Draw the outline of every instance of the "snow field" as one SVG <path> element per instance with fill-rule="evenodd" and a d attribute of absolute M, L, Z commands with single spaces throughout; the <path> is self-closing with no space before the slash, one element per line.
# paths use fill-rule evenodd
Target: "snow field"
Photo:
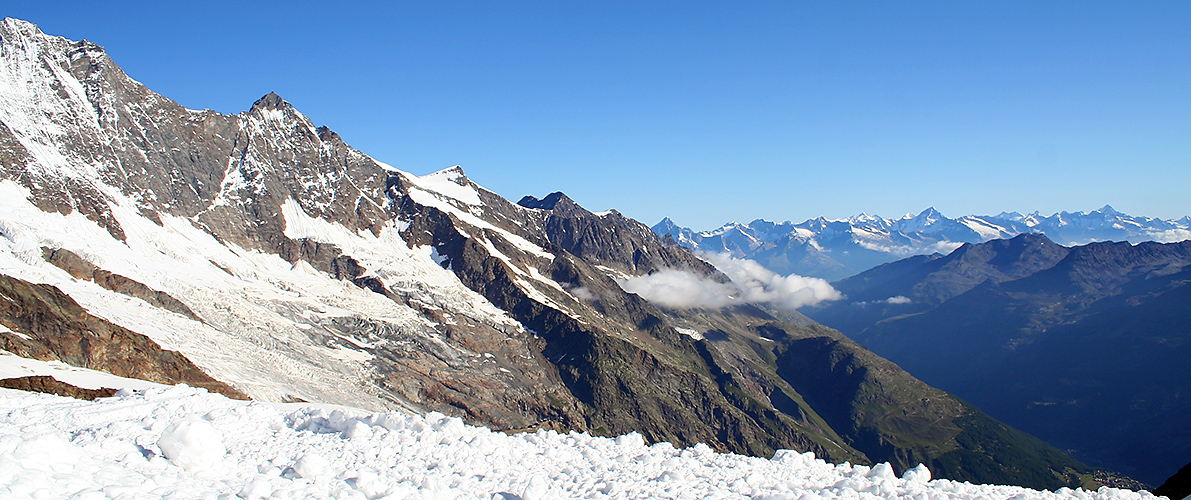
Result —
<path fill-rule="evenodd" d="M 232 498 L 458 499 L 637 498 L 790 499 L 803 500 L 897 498 L 920 500 L 969 499 L 1150 499 L 1150 493 L 1109 489 L 1042 492 L 1017 487 L 976 485 L 931 479 L 925 467 L 912 469 L 899 478 L 886 463 L 872 467 L 828 464 L 810 455 L 781 450 L 772 460 L 717 453 L 704 445 L 679 450 L 665 442 L 648 447 L 637 433 L 610 439 L 545 431 L 509 436 L 438 414 L 369 413 L 345 408 L 305 407 L 236 401 L 185 386 L 129 391 L 92 402 L 0 389 L 0 498 Z"/>

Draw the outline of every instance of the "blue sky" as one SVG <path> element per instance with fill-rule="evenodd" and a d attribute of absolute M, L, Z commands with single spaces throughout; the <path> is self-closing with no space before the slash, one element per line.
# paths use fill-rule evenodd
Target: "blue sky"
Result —
<path fill-rule="evenodd" d="M 562 190 L 592 211 L 614 208 L 651 226 L 665 215 L 696 229 L 710 229 L 730 220 L 795 220 L 872 213 L 890 217 L 934 206 L 948 216 L 1018 211 L 1093 210 L 1107 203 L 1130 214 L 1174 218 L 1191 214 L 1191 2 L 600 2 L 594 6 L 568 2 L 193 2 L 41 2 L 5 2 L 1 15 L 31 20 L 49 34 L 99 42 L 132 78 L 188 107 L 238 113 L 272 90 L 362 151 L 409 172 L 424 174 L 458 163 L 478 183 L 512 200 Z"/>

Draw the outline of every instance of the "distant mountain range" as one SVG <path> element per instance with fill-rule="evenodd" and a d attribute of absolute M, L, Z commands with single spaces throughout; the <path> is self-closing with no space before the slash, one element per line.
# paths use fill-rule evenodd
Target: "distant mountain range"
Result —
<path fill-rule="evenodd" d="M 716 253 L 729 252 L 735 257 L 752 259 L 778 274 L 796 274 L 833 280 L 845 278 L 876 266 L 910 256 L 937 253 L 945 254 L 965 243 L 977 243 L 1029 233 L 1041 233 L 1060 245 L 1079 245 L 1097 241 L 1129 241 L 1135 243 L 1146 241 L 1173 242 L 1191 239 L 1191 217 L 1172 220 L 1127 215 L 1107 206 L 1091 212 L 1062 212 L 1049 216 L 1033 213 L 1003 212 L 995 216 L 969 215 L 951 219 L 932 208 L 896 219 L 864 214 L 844 219 L 815 218 L 796 224 L 788 221 L 779 223 L 758 219 L 746 224 L 733 222 L 711 231 L 698 232 L 677 225 L 667 217 L 653 227 L 654 232 L 689 248 Z"/>
<path fill-rule="evenodd" d="M 917 256 L 880 266 L 833 284 L 846 299 L 800 309 L 809 317 L 841 331 L 925 381 L 952 392 L 990 413 L 1094 464 L 1116 469 L 1157 485 L 1191 458 L 1191 344 L 1191 242 L 1138 244 L 1102 242 L 1070 247 L 1060 246 L 1041 234 L 1023 234 L 1011 239 L 964 245 L 950 254 Z"/>

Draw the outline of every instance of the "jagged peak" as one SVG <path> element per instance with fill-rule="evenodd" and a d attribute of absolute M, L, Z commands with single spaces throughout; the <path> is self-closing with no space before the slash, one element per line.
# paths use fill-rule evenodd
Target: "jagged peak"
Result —
<path fill-rule="evenodd" d="M 667 232 L 678 229 L 682 229 L 669 217 L 665 217 L 651 228 L 656 232 Z"/>
<path fill-rule="evenodd" d="M 518 205 L 529 208 L 548 210 L 552 210 L 556 208 L 560 202 L 565 201 L 573 205 L 575 203 L 562 192 L 558 191 L 552 193 L 541 199 L 535 197 L 530 195 L 525 195 L 522 199 L 518 201 Z"/>
<path fill-rule="evenodd" d="M 922 211 L 919 215 L 919 217 L 923 217 L 936 216 L 942 217 L 942 214 L 935 209 L 935 207 L 931 206 Z"/>
<path fill-rule="evenodd" d="M 34 35 L 45 35 L 36 24 L 25 20 L 9 17 L 5 17 L 0 23 L 4 30 L 27 36 Z"/>
<path fill-rule="evenodd" d="M 295 107 L 275 92 L 270 92 L 255 102 L 246 115 L 265 122 L 273 121 L 292 126 L 294 119 L 304 125 L 312 136 L 321 139 L 323 134 L 316 130 L 312 121 Z"/>
<path fill-rule="evenodd" d="M 316 132 L 320 140 L 324 142 L 343 142 L 339 135 L 328 127 L 324 125 L 316 128 Z"/>
<path fill-rule="evenodd" d="M 72 47 L 69 51 L 69 57 L 76 58 L 80 54 L 84 54 L 95 59 L 102 56 L 106 56 L 106 51 L 100 46 L 86 39 L 75 41 L 60 36 L 48 35 L 41 31 L 37 25 L 31 22 L 15 18 L 7 17 L 0 21 L 0 41 L 5 45 L 21 45 L 48 48 L 53 44 L 61 48 L 60 44 L 67 44 Z"/>
<path fill-rule="evenodd" d="M 1110 215 L 1126 215 L 1116 210 L 1110 205 L 1106 204 L 1101 208 L 1097 211 L 1103 214 Z"/>
<path fill-rule="evenodd" d="M 254 102 L 249 111 L 251 113 L 261 110 L 296 110 L 293 106 L 276 93 L 272 91 Z"/>

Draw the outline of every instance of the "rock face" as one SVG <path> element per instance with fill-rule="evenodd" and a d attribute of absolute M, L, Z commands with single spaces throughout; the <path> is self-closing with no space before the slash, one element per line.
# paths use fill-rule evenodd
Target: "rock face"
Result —
<path fill-rule="evenodd" d="M 835 284 L 850 300 L 804 311 L 809 316 L 839 329 L 928 382 L 953 392 L 1008 423 L 1024 429 L 1091 462 L 1116 469 L 1155 484 L 1174 473 L 1174 467 L 1191 452 L 1184 437 L 1191 431 L 1185 414 L 1191 374 L 1184 360 L 1191 356 L 1191 336 L 1186 325 L 1191 323 L 1191 243 L 1094 243 L 1067 249 L 1040 235 L 1022 235 L 1015 238 L 965 246 L 945 257 L 917 257 L 881 266 Z"/>
<path fill-rule="evenodd" d="M 559 193 L 512 203 L 476 185 L 457 167 L 418 177 L 375 162 L 271 93 L 237 116 L 185 109 L 128 78 L 95 45 L 46 36 L 30 24 L 10 19 L 0 23 L 0 123 L 0 269 L 53 305 L 76 301 L 71 317 L 90 314 L 182 353 L 203 371 L 254 398 L 338 403 L 377 409 L 434 410 L 500 429 L 571 429 L 607 435 L 638 431 L 648 439 L 766 456 L 781 448 L 809 451 L 831 461 L 890 461 L 900 471 L 925 461 L 939 477 L 1051 487 L 1081 485 L 1087 467 L 921 382 L 830 329 L 786 322 L 758 307 L 742 304 L 723 310 L 663 309 L 621 289 L 616 280 L 676 268 L 722 283 L 729 278 L 680 247 L 669 245 L 643 225 L 614 212 L 594 215 Z M 90 325 L 51 327 L 36 317 L 12 322 L 14 331 L 41 340 L 25 348 L 20 335 L 3 335 L 10 349 L 84 363 L 77 351 L 110 349 L 89 340 Z M 1011 464 L 996 459 L 1004 453 L 1026 458 Z"/>
<path fill-rule="evenodd" d="M 112 397 L 118 390 L 109 388 L 97 389 L 85 389 L 61 382 L 50 376 L 43 376 L 22 377 L 0 380 L 0 387 L 35 392 L 47 393 L 79 399 L 90 400 L 102 397 Z"/>

